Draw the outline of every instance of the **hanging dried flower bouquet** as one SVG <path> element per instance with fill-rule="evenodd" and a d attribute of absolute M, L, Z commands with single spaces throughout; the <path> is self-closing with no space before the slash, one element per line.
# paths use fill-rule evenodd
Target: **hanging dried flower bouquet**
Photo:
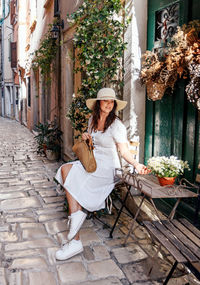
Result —
<path fill-rule="evenodd" d="M 200 20 L 191 21 L 188 25 L 183 25 L 182 27 L 178 27 L 177 31 L 168 43 L 162 48 L 152 51 L 146 51 L 142 57 L 142 67 L 140 77 L 142 84 L 146 84 L 148 98 L 155 101 L 161 99 L 168 88 L 169 88 L 173 91 L 175 83 L 178 78 L 187 78 L 189 73 L 190 81 L 186 87 L 187 99 L 191 102 L 200 110 L 200 40 L 199 36 L 200 32 Z"/>

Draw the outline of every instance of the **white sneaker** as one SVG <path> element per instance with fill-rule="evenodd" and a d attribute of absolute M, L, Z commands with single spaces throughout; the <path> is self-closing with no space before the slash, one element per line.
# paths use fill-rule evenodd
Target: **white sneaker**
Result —
<path fill-rule="evenodd" d="M 83 250 L 83 246 L 81 240 L 77 240 L 73 239 L 68 243 L 63 246 L 60 250 L 56 251 L 56 253 L 55 255 L 57 260 L 65 260 L 70 258 L 76 255 L 77 254 L 81 253 Z"/>
<path fill-rule="evenodd" d="M 67 240 L 72 240 L 77 233 L 81 227 L 87 215 L 83 211 L 79 210 L 76 212 L 71 214 L 71 219 L 70 230 L 67 237 L 69 239 Z"/>

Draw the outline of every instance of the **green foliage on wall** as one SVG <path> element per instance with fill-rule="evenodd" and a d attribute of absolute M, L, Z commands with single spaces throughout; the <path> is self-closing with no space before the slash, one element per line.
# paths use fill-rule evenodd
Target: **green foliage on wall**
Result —
<path fill-rule="evenodd" d="M 38 69 L 39 66 L 42 75 L 50 80 L 50 74 L 52 70 L 52 63 L 56 56 L 59 46 L 60 45 L 58 41 L 53 38 L 52 35 L 51 31 L 53 24 L 49 24 L 49 28 L 47 32 L 44 36 L 43 40 L 41 41 L 39 49 L 35 51 L 34 55 L 35 55 L 32 65 L 33 69 Z"/>
<path fill-rule="evenodd" d="M 81 72 L 82 76 L 82 81 L 78 96 L 73 98 L 69 111 L 67 115 L 70 119 L 75 130 L 82 133 L 86 128 L 88 116 L 90 112 L 85 105 L 85 99 L 96 97 L 97 91 L 103 87 L 110 87 L 114 88 L 118 96 L 122 96 L 123 78 L 123 54 L 126 47 L 123 37 L 128 21 L 124 22 L 124 9 L 120 0 L 85 0 L 78 10 L 72 14 L 67 18 L 71 25 L 76 25 L 76 28 L 74 36 L 74 48 L 78 50 L 77 59 L 80 65 L 75 69 L 75 73 Z"/>

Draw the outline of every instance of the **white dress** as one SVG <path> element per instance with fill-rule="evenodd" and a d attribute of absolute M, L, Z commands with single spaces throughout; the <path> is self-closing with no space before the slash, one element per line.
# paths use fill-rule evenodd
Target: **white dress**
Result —
<path fill-rule="evenodd" d="M 91 173 L 86 172 L 80 161 L 75 161 L 64 164 L 64 165 L 69 164 L 73 165 L 65 181 L 62 180 L 61 171 L 62 166 L 59 168 L 55 177 L 58 182 L 70 193 L 81 206 L 89 211 L 94 211 L 99 210 L 105 207 L 105 200 L 110 193 L 113 189 L 116 182 L 115 177 L 115 168 L 120 167 L 120 163 L 117 150 L 116 143 L 127 143 L 127 135 L 126 128 L 120 120 L 116 118 L 110 127 L 103 133 L 102 131 L 92 132 L 91 135 L 93 140 L 94 146 L 94 154 L 97 164 L 97 168 L 95 172 Z M 91 119 L 90 117 L 89 124 L 90 126 Z"/>

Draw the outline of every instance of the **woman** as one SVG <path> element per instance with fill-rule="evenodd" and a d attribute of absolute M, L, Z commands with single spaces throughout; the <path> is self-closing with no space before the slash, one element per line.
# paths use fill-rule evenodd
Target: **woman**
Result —
<path fill-rule="evenodd" d="M 89 109 L 93 110 L 93 114 L 88 123 L 88 132 L 82 134 L 82 140 L 92 139 L 94 144 L 94 154 L 97 164 L 97 168 L 95 172 L 91 173 L 87 173 L 84 169 L 80 161 L 76 161 L 65 164 L 59 168 L 55 178 L 66 189 L 66 195 L 69 207 L 70 221 L 70 229 L 67 237 L 69 242 L 56 252 L 56 258 L 59 260 L 65 260 L 83 251 L 83 247 L 78 233 L 87 215 L 82 208 L 83 208 L 89 211 L 94 211 L 105 208 L 105 200 L 113 189 L 115 184 L 115 168 L 120 167 L 120 163 L 117 150 L 119 150 L 122 157 L 129 163 L 135 167 L 139 174 L 145 174 L 150 173 L 144 165 L 137 162 L 133 157 L 128 148 L 126 128 L 116 115 L 116 111 L 122 110 L 126 106 L 127 102 L 121 100 L 117 100 L 113 89 L 109 88 L 103 88 L 99 90 L 96 98 L 86 100 L 86 104 Z"/>

